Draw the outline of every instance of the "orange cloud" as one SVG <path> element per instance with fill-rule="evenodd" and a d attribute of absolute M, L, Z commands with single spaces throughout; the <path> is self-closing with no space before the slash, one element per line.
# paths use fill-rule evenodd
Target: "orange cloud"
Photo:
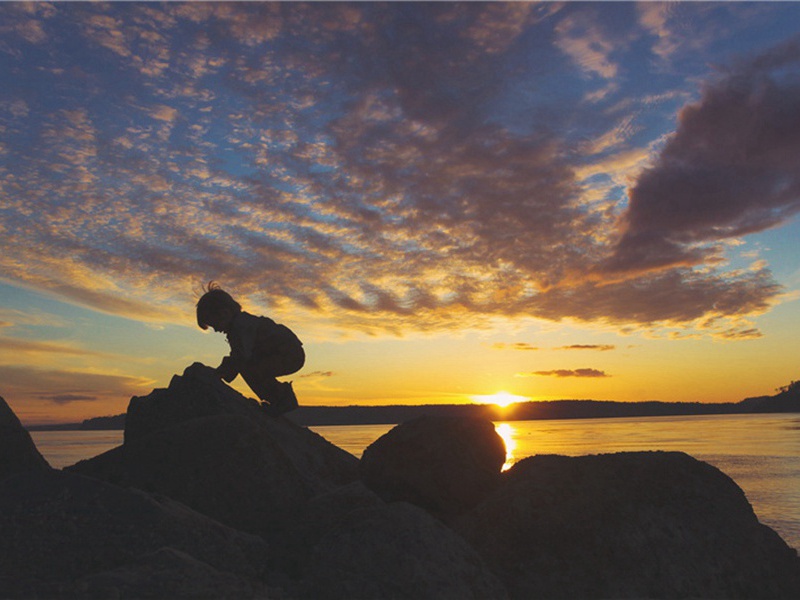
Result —
<path fill-rule="evenodd" d="M 603 371 L 591 368 L 581 368 L 577 369 L 562 369 L 543 371 L 536 371 L 529 373 L 517 374 L 522 377 L 531 376 L 552 376 L 562 378 L 568 377 L 591 378 L 600 378 L 611 377 Z"/>

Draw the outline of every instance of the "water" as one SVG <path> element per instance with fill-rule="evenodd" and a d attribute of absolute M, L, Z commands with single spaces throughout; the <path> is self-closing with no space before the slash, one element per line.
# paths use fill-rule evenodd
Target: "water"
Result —
<path fill-rule="evenodd" d="M 123 440 L 123 430 L 108 430 L 106 431 L 34 431 L 30 433 L 37 448 L 52 467 L 61 469 L 66 466 L 72 465 L 79 461 L 96 456 L 122 444 Z"/>
<path fill-rule="evenodd" d="M 572 456 L 646 450 L 681 451 L 715 466 L 732 478 L 744 491 L 760 520 L 778 532 L 789 545 L 800 550 L 800 414 L 759 415 L 719 415 L 498 422 L 495 427 L 506 443 L 507 453 L 506 469 L 523 458 L 537 454 L 558 454 Z M 329 426 L 312 428 L 333 443 L 357 456 L 373 441 L 391 429 L 393 425 L 361 425 L 357 426 Z"/>
<path fill-rule="evenodd" d="M 774 529 L 794 548 L 800 548 L 800 414 L 776 415 L 723 415 L 503 422 L 495 424 L 508 449 L 506 468 L 525 457 L 537 454 L 559 454 L 571 456 L 629 451 L 656 450 L 681 451 L 714 465 L 731 477 L 745 492 L 760 520 Z M 45 431 L 32 433 L 36 445 L 53 467 L 60 468 L 101 453 L 122 443 L 122 431 Z M 310 428 L 340 447 L 358 457 L 368 445 L 391 429 L 393 425 L 354 425 L 350 426 L 318 426 Z"/>

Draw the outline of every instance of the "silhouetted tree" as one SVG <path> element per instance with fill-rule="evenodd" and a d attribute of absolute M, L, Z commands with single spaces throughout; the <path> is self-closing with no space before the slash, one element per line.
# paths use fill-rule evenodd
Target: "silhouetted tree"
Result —
<path fill-rule="evenodd" d="M 800 381 L 791 381 L 790 384 L 776 388 L 780 393 L 795 392 L 800 391 Z"/>

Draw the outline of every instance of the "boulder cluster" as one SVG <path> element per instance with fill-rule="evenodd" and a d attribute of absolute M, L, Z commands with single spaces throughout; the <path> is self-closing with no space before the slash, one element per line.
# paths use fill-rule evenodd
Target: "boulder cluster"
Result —
<path fill-rule="evenodd" d="M 740 488 L 719 470 L 682 453 L 649 452 L 577 457 L 533 456 L 501 473 L 506 451 L 491 422 L 477 418 L 422 417 L 400 424 L 365 450 L 360 460 L 286 418 L 271 418 L 260 407 L 219 380 L 208 367 L 195 363 L 163 389 L 130 400 L 123 445 L 62 470 L 50 468 L 5 402 L 0 397 L 0 598 L 201 598 L 350 599 L 723 598 L 800 598 L 800 558 L 774 531 L 759 522 Z"/>

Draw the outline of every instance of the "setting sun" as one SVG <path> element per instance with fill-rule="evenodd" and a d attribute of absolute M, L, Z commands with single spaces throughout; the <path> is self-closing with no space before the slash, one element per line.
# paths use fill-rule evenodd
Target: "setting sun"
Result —
<path fill-rule="evenodd" d="M 487 404 L 494 404 L 503 408 L 515 403 L 528 401 L 529 398 L 522 396 L 511 394 L 505 391 L 501 391 L 494 394 L 484 395 L 476 395 L 471 398 L 477 402 Z"/>

